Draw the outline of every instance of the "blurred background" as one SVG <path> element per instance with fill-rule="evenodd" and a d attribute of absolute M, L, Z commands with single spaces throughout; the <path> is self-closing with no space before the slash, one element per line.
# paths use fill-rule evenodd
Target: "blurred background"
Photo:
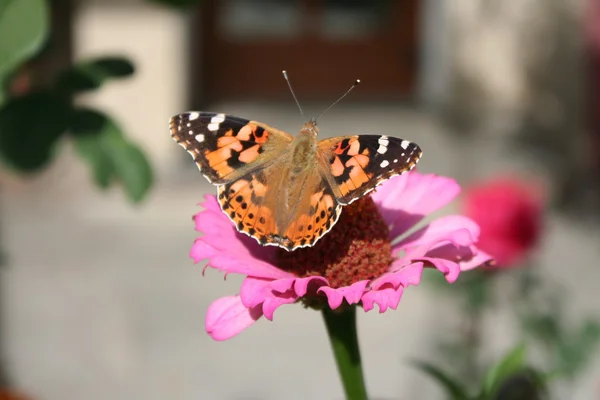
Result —
<path fill-rule="evenodd" d="M 406 290 L 397 312 L 359 314 L 359 328 L 367 385 L 373 397 L 395 399 L 443 399 L 442 387 L 409 363 L 415 359 L 433 361 L 469 381 L 483 368 L 523 341 L 531 342 L 530 364 L 564 371 L 551 381 L 552 399 L 600 399 L 600 353 L 596 352 L 600 298 L 599 238 L 600 194 L 600 3 L 596 0 L 287 0 L 1 0 L 0 5 L 0 159 L 5 162 L 0 172 L 1 325 L 0 338 L 2 383 L 35 399 L 338 399 L 343 395 L 320 315 L 296 306 L 281 307 L 272 322 L 263 320 L 229 342 L 214 342 L 204 331 L 204 313 L 213 299 L 238 292 L 240 278 L 210 271 L 202 278 L 202 265 L 193 265 L 187 254 L 196 235 L 191 220 L 205 194 L 215 193 L 186 153 L 169 138 L 168 119 L 173 115 L 190 109 L 222 112 L 264 122 L 295 134 L 304 122 L 280 73 L 285 68 L 307 115 L 317 115 L 359 78 L 363 83 L 319 121 L 322 137 L 353 133 L 389 134 L 418 142 L 425 152 L 419 170 L 457 178 L 467 193 L 443 212 L 469 211 L 466 198 L 469 191 L 502 177 L 534 194 L 535 210 L 524 215 L 508 210 L 519 236 L 523 219 L 532 218 L 534 226 L 519 244 L 520 257 L 498 266 L 493 273 L 440 289 L 432 279 Z M 464 345 L 476 331 L 476 351 L 463 369 Z"/>

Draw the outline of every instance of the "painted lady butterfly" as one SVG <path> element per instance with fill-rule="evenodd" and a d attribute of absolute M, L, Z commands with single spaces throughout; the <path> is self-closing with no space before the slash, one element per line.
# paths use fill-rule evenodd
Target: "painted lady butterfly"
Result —
<path fill-rule="evenodd" d="M 411 170 L 419 160 L 422 153 L 417 144 L 394 137 L 374 135 L 356 135 L 317 140 L 318 129 L 315 118 L 305 123 L 296 138 L 285 132 L 262 123 L 224 114 L 208 112 L 186 112 L 170 118 L 170 131 L 173 139 L 191 154 L 203 175 L 218 188 L 218 200 L 222 209 L 234 223 L 239 231 L 251 236 L 263 245 L 276 245 L 289 251 L 302 247 L 312 246 L 335 225 L 344 206 L 360 198 L 391 177 Z"/>

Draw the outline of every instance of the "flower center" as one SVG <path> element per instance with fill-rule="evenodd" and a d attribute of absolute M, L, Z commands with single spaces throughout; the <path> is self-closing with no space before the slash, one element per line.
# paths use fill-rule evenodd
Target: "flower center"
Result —
<path fill-rule="evenodd" d="M 281 249 L 277 249 L 276 260 L 277 266 L 282 269 L 293 273 L 299 277 L 304 277 L 318 275 L 325 277 L 331 287 L 336 288 L 347 286 L 359 281 L 378 277 L 387 271 L 393 260 L 388 227 L 370 196 L 366 196 L 344 207 L 339 220 L 332 229 L 313 246 L 309 248 L 303 248 L 290 252 Z"/>

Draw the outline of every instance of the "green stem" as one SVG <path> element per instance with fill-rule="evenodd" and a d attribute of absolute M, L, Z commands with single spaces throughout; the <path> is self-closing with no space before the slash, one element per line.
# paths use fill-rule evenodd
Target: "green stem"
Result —
<path fill-rule="evenodd" d="M 363 376 L 360 352 L 358 341 L 356 325 L 356 306 L 349 306 L 351 307 L 340 308 L 334 311 L 328 308 L 323 308 L 323 316 L 340 376 L 343 384 L 347 400 L 367 400 L 368 398 Z"/>

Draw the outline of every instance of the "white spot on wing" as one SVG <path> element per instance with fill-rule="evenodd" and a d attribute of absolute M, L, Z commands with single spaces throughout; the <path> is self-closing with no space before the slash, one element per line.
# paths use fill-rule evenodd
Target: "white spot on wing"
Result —
<path fill-rule="evenodd" d="M 188 117 L 189 121 L 197 119 L 199 117 L 199 113 L 197 112 L 191 112 Z"/>
<path fill-rule="evenodd" d="M 381 154 L 385 154 L 387 150 L 387 147 L 389 143 L 388 136 L 382 135 L 378 140 L 379 146 L 377 150 L 378 153 Z"/>
<path fill-rule="evenodd" d="M 205 139 L 203 134 L 199 134 L 195 136 L 196 141 L 198 141 L 200 143 L 204 141 L 204 139 Z"/>
<path fill-rule="evenodd" d="M 396 163 L 398 162 L 398 159 L 394 159 L 393 162 Z"/>
<path fill-rule="evenodd" d="M 213 116 L 211 120 L 211 123 L 214 124 L 219 124 L 225 120 L 225 115 L 223 114 L 218 114 L 214 116 Z"/>
<path fill-rule="evenodd" d="M 390 163 L 386 160 L 385 160 L 380 163 L 380 167 L 383 168 L 387 167 L 389 164 Z"/>
<path fill-rule="evenodd" d="M 193 130 L 189 130 L 188 133 L 189 135 L 193 135 Z"/>
<path fill-rule="evenodd" d="M 214 123 L 209 123 L 207 127 L 209 131 L 217 131 L 219 129 L 220 123 L 216 123 L 212 122 Z"/>
<path fill-rule="evenodd" d="M 405 140 L 404 139 L 401 143 L 401 147 L 404 149 L 407 149 L 410 143 L 411 142 L 409 142 Z"/>

